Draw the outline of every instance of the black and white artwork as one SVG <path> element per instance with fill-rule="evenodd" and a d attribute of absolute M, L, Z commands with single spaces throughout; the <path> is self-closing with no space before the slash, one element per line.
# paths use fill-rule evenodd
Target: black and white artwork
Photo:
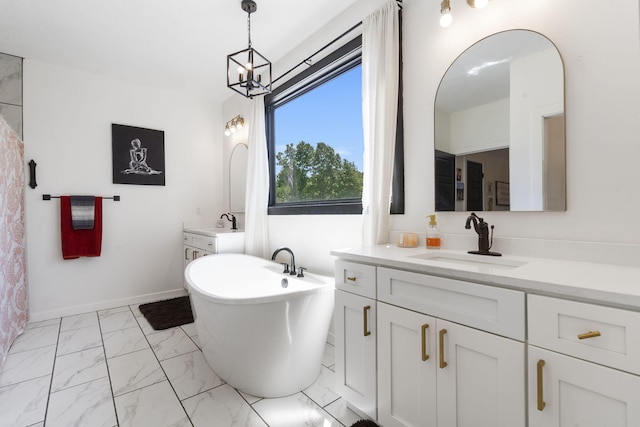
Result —
<path fill-rule="evenodd" d="M 113 183 L 120 184 L 155 185 L 165 185 L 164 133 L 163 131 L 136 127 L 116 124 L 112 124 Z"/>

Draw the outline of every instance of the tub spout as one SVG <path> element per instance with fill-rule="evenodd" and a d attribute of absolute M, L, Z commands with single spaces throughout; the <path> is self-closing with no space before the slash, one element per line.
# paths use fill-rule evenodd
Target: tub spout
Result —
<path fill-rule="evenodd" d="M 279 252 L 284 251 L 290 254 L 290 270 L 289 274 L 291 275 L 295 275 L 296 273 L 295 258 L 292 250 L 287 247 L 283 247 L 276 249 L 272 255 L 272 256 L 271 260 L 275 260 L 276 257 Z M 286 273 L 286 268 L 285 271 Z"/>

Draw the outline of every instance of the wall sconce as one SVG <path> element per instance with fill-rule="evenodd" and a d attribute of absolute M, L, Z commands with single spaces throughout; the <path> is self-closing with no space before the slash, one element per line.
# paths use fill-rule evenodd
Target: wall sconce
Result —
<path fill-rule="evenodd" d="M 489 0 L 467 0 L 467 3 L 470 7 L 480 9 L 484 8 L 488 3 Z"/>
<path fill-rule="evenodd" d="M 450 0 L 443 0 L 441 3 L 441 10 L 440 25 L 443 27 L 448 27 L 452 22 L 453 17 L 452 17 L 451 13 Z"/>
<path fill-rule="evenodd" d="M 453 18 L 451 13 L 450 0 L 443 0 L 441 3 L 441 10 L 440 25 L 443 27 L 447 27 L 451 25 Z M 479 9 L 483 8 L 488 4 L 489 0 L 467 0 L 467 4 L 472 8 Z"/>
<path fill-rule="evenodd" d="M 236 132 L 236 130 L 241 130 L 244 126 L 244 119 L 242 116 L 238 115 L 237 116 L 233 118 L 229 121 L 226 123 L 225 130 L 224 132 L 226 136 L 230 136 L 231 134 Z"/>

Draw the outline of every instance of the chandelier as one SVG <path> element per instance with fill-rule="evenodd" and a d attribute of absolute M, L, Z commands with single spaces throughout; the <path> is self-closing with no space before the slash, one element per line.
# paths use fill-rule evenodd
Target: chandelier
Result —
<path fill-rule="evenodd" d="M 271 63 L 262 55 L 252 47 L 251 38 L 251 14 L 257 10 L 257 6 L 254 0 L 241 0 L 241 6 L 242 10 L 248 13 L 248 48 L 228 55 L 227 58 L 227 86 L 233 90 L 248 98 L 252 98 L 258 95 L 267 94 L 271 92 L 272 84 Z"/>

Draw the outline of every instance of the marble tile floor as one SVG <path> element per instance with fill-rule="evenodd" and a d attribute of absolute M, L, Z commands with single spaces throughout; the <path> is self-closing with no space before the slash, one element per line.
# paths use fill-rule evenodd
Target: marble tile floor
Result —
<path fill-rule="evenodd" d="M 313 385 L 299 393 L 284 398 L 264 399 L 241 393 L 222 381 L 208 366 L 198 346 L 198 337 L 193 323 L 162 331 L 154 331 L 135 305 L 131 305 L 28 324 L 26 331 L 14 341 L 0 373 L 0 427 L 42 427 L 72 426 L 85 427 L 162 427 L 166 426 L 249 427 L 348 427 L 359 419 L 332 390 L 334 374 L 334 347 L 327 343 L 320 377 Z"/>

